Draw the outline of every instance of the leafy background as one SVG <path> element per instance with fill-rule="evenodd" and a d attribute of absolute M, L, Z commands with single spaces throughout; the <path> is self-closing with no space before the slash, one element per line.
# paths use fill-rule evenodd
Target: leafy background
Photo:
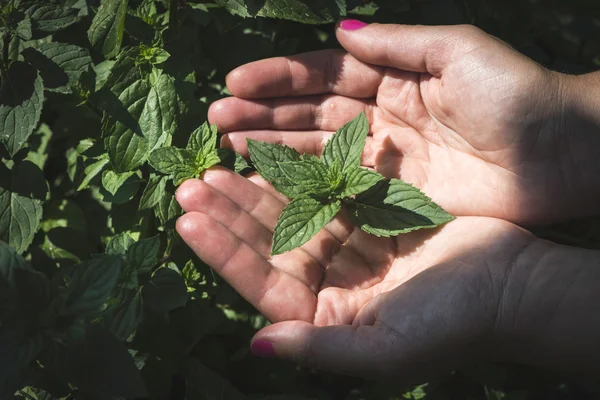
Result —
<path fill-rule="evenodd" d="M 0 399 L 93 399 L 116 398 L 188 399 L 576 399 L 600 397 L 600 386 L 581 376 L 568 376 L 519 366 L 477 365 L 415 388 L 404 388 L 309 370 L 290 363 L 253 357 L 247 347 L 254 332 L 268 322 L 188 250 L 174 231 L 174 222 L 181 211 L 173 199 L 174 187 L 171 177 L 153 169 L 146 162 L 152 149 L 171 146 L 185 149 L 191 134 L 205 122 L 208 103 L 228 95 L 223 78 L 233 67 L 262 58 L 338 46 L 333 35 L 333 23 L 345 15 L 387 23 L 451 24 L 472 23 L 497 36 L 550 69 L 579 74 L 600 67 L 600 11 L 596 0 L 379 0 L 374 3 L 349 0 L 237 0 L 195 1 L 173 0 L 0 0 L 1 46 L 0 149 L 0 263 Z M 600 249 L 600 232 L 597 218 L 534 229 L 537 234 L 563 243 Z M 246 166 L 222 156 L 224 163 L 239 171 Z"/>

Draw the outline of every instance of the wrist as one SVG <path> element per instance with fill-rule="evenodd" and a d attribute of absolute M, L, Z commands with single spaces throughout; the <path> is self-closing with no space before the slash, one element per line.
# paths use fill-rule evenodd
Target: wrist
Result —
<path fill-rule="evenodd" d="M 560 190 L 567 195 L 566 201 L 561 207 L 568 218 L 583 217 L 595 214 L 597 210 L 597 205 L 600 200 L 600 164 L 597 160 L 600 156 L 600 72 L 576 76 L 554 72 L 550 72 L 555 80 L 557 89 L 556 100 L 551 114 L 554 121 L 554 149 L 556 164 L 560 171 L 561 181 Z"/>
<path fill-rule="evenodd" d="M 504 294 L 500 300 L 498 317 L 492 341 L 493 357 L 496 361 L 511 362 L 555 369 L 574 371 L 600 372 L 600 309 L 597 296 L 600 291 L 600 252 L 558 245 L 537 238 L 513 261 L 504 283 Z"/>

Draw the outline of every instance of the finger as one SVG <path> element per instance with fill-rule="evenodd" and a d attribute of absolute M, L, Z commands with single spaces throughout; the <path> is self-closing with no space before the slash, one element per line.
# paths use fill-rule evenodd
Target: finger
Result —
<path fill-rule="evenodd" d="M 262 98 L 296 96 L 331 93 L 357 98 L 367 98 L 375 96 L 384 72 L 379 68 L 357 60 L 352 56 L 341 50 L 323 50 L 287 57 L 279 57 L 253 62 L 237 68 L 228 74 L 226 81 L 228 89 L 234 96 L 242 98 Z"/>
<path fill-rule="evenodd" d="M 285 131 L 263 130 L 257 130 L 255 131 L 241 131 L 233 132 L 223 135 L 221 141 L 221 145 L 235 151 L 245 157 L 249 157 L 246 139 L 247 138 L 264 142 L 286 145 L 293 148 L 302 154 L 307 153 L 320 156 L 325 146 L 332 136 L 334 132 L 324 131 Z M 381 148 L 381 143 L 374 140 L 372 136 L 367 136 L 365 146 L 362 156 L 362 165 L 372 167 L 374 166 L 376 155 Z"/>
<path fill-rule="evenodd" d="M 392 24 L 371 24 L 359 29 L 351 30 L 347 28 L 353 25 L 343 21 L 337 26 L 336 33 L 339 42 L 348 52 L 361 61 L 380 66 L 385 66 L 415 72 L 427 72 L 434 76 L 439 77 L 446 66 L 470 51 L 482 45 L 482 38 L 486 37 L 485 33 L 471 25 L 449 26 L 416 26 Z"/>
<path fill-rule="evenodd" d="M 247 213 L 272 233 L 278 218 L 285 205 L 285 204 L 258 186 L 241 176 L 231 171 L 224 168 L 211 168 L 205 172 L 202 178 L 204 182 L 225 196 L 242 210 Z"/>
<path fill-rule="evenodd" d="M 242 296 L 262 313 L 271 321 L 277 321 L 293 319 L 308 321 L 312 319 L 316 305 L 316 298 L 313 292 L 304 284 L 288 274 L 276 268 L 272 268 L 266 260 L 224 226 L 208 215 L 196 212 L 188 212 L 177 220 L 177 232 L 196 254 L 228 282 Z"/>
<path fill-rule="evenodd" d="M 307 322 L 299 321 L 288 321 L 271 325 L 258 332 L 252 340 L 251 348 L 254 354 L 261 356 L 272 356 L 290 360 L 311 367 L 348 375 L 380 379 L 384 376 L 392 374 L 390 358 L 395 354 L 391 345 L 394 340 L 394 334 L 386 327 L 379 325 L 364 326 L 356 327 L 348 325 L 319 327 Z"/>
<path fill-rule="evenodd" d="M 227 227 L 231 232 L 266 260 L 270 259 L 271 246 L 273 236 L 272 232 L 241 208 L 228 197 L 213 187 L 202 181 L 193 179 L 185 182 L 180 186 L 176 194 L 178 202 L 186 212 L 200 212 L 209 216 L 222 225 Z M 298 250 L 271 259 L 271 263 L 274 267 L 291 275 L 310 288 L 313 293 L 318 293 L 324 272 L 320 264 L 314 257 L 303 250 Z M 227 183 L 220 189 L 229 194 L 227 188 L 232 186 Z M 257 190 L 253 186 L 252 191 Z"/>
<path fill-rule="evenodd" d="M 201 212 L 215 219 L 220 224 L 227 227 L 235 235 L 247 244 L 255 251 L 265 259 L 269 259 L 272 237 L 272 233 L 263 225 L 220 192 L 204 182 L 196 179 L 190 179 L 181 184 L 176 193 L 176 199 L 185 212 Z"/>
<path fill-rule="evenodd" d="M 270 194 L 276 194 L 276 190 L 263 179 L 257 175 L 253 176 L 251 181 L 223 168 L 215 168 L 207 170 L 203 177 L 204 181 L 226 196 L 233 202 L 262 224 L 265 228 L 272 232 L 286 201 L 281 200 Z M 300 279 L 312 288 L 318 290 L 317 283 L 321 282 L 322 273 L 338 248 L 343 244 L 354 229 L 353 225 L 348 221 L 340 218 L 336 218 L 299 249 L 273 257 L 272 262 L 276 267 L 284 269 Z M 298 269 L 297 265 L 308 265 L 311 261 L 322 270 L 318 274 L 310 268 L 303 268 Z M 294 261 L 297 257 L 309 256 L 302 263 Z"/>
<path fill-rule="evenodd" d="M 225 133 L 238 130 L 273 129 L 288 130 L 320 130 L 335 131 L 343 125 L 353 119 L 364 110 L 368 118 L 372 113 L 372 101 L 366 101 L 334 95 L 318 95 L 309 97 L 289 98 L 280 98 L 264 100 L 248 100 L 232 97 L 226 98 L 213 103 L 209 109 L 208 118 L 211 124 L 216 124 L 220 132 Z"/>

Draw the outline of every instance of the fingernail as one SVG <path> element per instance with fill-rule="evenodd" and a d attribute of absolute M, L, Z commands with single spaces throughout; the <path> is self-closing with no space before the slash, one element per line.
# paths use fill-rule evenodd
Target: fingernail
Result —
<path fill-rule="evenodd" d="M 353 19 L 347 19 L 349 20 L 344 20 L 340 22 L 340 28 L 347 31 L 352 31 L 360 29 L 368 25 L 369 24 L 362 21 Z"/>
<path fill-rule="evenodd" d="M 264 340 L 255 340 L 251 345 L 251 351 L 255 356 L 270 358 L 275 356 L 274 346 L 271 342 Z"/>

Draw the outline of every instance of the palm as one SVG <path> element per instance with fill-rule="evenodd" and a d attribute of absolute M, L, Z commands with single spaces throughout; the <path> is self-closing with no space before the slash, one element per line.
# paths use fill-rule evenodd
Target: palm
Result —
<path fill-rule="evenodd" d="M 225 140 L 238 152 L 246 155 L 245 137 L 268 141 L 277 141 L 296 147 L 299 151 L 319 153 L 327 139 L 337 128 L 364 110 L 371 124 L 371 134 L 364 152 L 363 163 L 389 177 L 398 177 L 421 188 L 446 210 L 457 215 L 482 215 L 529 223 L 550 212 L 546 209 L 550 181 L 554 188 L 561 179 L 560 167 L 555 161 L 556 150 L 551 140 L 554 130 L 543 120 L 549 112 L 539 100 L 537 91 L 552 88 L 552 79 L 548 72 L 494 40 L 492 45 L 477 48 L 446 65 L 443 74 L 410 72 L 388 67 L 374 67 L 339 51 L 316 52 L 285 59 L 270 59 L 243 66 L 229 77 L 228 86 L 235 96 L 213 104 L 208 117 L 228 134 Z"/>
<path fill-rule="evenodd" d="M 214 169 L 207 172 L 203 181 L 192 180 L 184 183 L 178 192 L 178 200 L 187 213 L 178 224 L 178 231 L 196 253 L 227 280 L 249 301 L 272 321 L 298 320 L 307 321 L 320 326 L 360 323 L 360 310 L 379 295 L 392 290 L 431 267 L 446 262 L 461 264 L 469 262 L 470 252 L 491 235 L 511 235 L 521 231 L 512 224 L 485 218 L 466 218 L 457 220 L 438 230 L 424 230 L 394 238 L 378 238 L 362 232 L 338 217 L 315 237 L 301 248 L 270 258 L 269 254 L 273 228 L 285 202 L 264 180 L 256 176 L 250 178 L 254 183 L 225 170 Z M 463 277 L 456 275 L 457 285 Z"/>

